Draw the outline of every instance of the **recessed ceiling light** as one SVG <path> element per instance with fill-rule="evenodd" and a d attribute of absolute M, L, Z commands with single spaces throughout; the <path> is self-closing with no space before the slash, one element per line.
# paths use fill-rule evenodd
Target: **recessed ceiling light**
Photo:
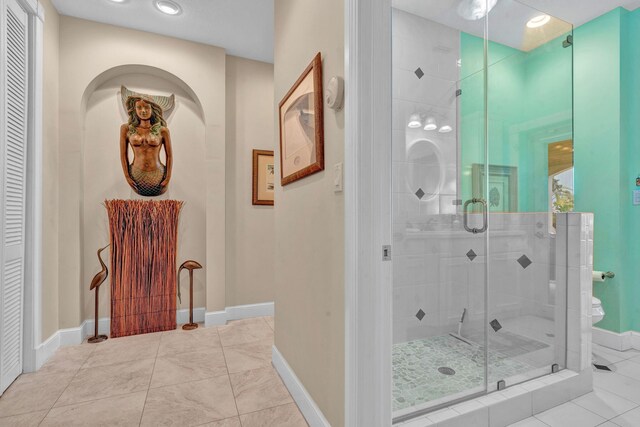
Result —
<path fill-rule="evenodd" d="M 110 0 L 111 2 L 118 3 L 122 3 L 126 1 L 127 0 Z"/>
<path fill-rule="evenodd" d="M 542 26 L 548 23 L 551 19 L 549 15 L 544 14 L 535 17 L 530 20 L 526 24 L 528 28 L 537 28 Z"/>
<path fill-rule="evenodd" d="M 452 127 L 449 125 L 445 125 L 441 127 L 440 126 L 439 132 L 442 133 L 448 133 L 452 131 Z"/>
<path fill-rule="evenodd" d="M 182 10 L 180 6 L 176 3 L 172 1 L 168 0 L 157 0 L 155 3 L 156 7 L 162 12 L 169 15 L 176 15 L 180 14 Z"/>

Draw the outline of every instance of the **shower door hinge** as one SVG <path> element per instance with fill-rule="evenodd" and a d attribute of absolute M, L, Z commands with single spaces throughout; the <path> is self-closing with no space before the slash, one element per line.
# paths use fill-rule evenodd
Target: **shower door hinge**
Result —
<path fill-rule="evenodd" d="M 499 380 L 497 383 L 497 390 L 502 390 L 506 388 L 506 384 L 505 380 Z"/>
<path fill-rule="evenodd" d="M 551 372 L 554 373 L 555 373 L 559 372 L 560 368 L 559 370 L 559 365 L 557 364 L 553 364 L 551 368 Z"/>
<path fill-rule="evenodd" d="M 563 48 L 566 48 L 573 45 L 573 37 L 572 35 L 568 35 L 565 40 L 564 40 L 562 44 Z"/>
<path fill-rule="evenodd" d="M 391 259 L 391 245 L 383 245 L 382 249 L 383 257 L 383 261 L 390 261 Z"/>

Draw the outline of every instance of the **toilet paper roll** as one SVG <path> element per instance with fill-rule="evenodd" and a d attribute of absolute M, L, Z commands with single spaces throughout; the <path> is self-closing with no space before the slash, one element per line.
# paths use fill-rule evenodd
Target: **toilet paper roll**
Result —
<path fill-rule="evenodd" d="M 600 271 L 593 271 L 593 281 L 596 282 L 604 282 L 606 277 L 604 272 Z"/>

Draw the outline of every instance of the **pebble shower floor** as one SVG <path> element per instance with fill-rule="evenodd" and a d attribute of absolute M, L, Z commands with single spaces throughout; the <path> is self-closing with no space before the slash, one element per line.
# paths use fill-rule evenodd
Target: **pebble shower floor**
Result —
<path fill-rule="evenodd" d="M 467 344 L 449 335 L 445 335 L 395 344 L 392 351 L 393 371 L 393 410 L 395 411 L 408 408 L 479 387 L 484 387 L 484 348 L 477 344 Z M 489 377 L 491 382 L 526 372 L 534 368 L 528 364 L 496 351 L 489 350 Z M 456 372 L 452 375 L 438 370 L 444 367 L 451 368 Z"/>

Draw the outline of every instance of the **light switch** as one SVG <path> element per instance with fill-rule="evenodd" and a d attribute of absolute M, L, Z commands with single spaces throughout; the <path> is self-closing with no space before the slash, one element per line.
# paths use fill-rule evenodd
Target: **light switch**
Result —
<path fill-rule="evenodd" d="M 334 165 L 334 193 L 338 193 L 343 191 L 343 163 L 339 163 Z"/>
<path fill-rule="evenodd" d="M 638 206 L 636 205 L 640 205 L 640 190 L 633 190 L 633 205 Z"/>

